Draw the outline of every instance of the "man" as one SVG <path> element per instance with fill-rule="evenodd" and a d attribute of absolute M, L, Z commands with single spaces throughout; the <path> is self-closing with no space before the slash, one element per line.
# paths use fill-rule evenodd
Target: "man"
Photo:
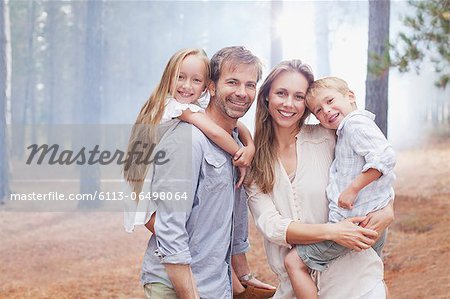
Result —
<path fill-rule="evenodd" d="M 151 236 L 143 263 L 142 281 L 147 298 L 232 298 L 231 275 L 231 253 L 242 262 L 248 247 L 245 229 L 233 230 L 233 217 L 237 227 L 247 226 L 246 207 L 242 197 L 235 193 L 234 184 L 235 172 L 230 155 L 211 142 L 200 130 L 189 124 L 173 120 L 173 123 L 161 140 L 156 150 L 163 150 L 167 155 L 168 163 L 161 165 L 155 165 L 151 185 L 151 194 L 158 194 L 158 211 L 155 223 L 156 236 Z M 237 140 L 236 123 L 249 109 L 256 95 L 256 85 L 261 76 L 262 71 L 259 59 L 243 47 L 228 47 L 217 52 L 211 60 L 211 83 L 209 87 L 211 101 L 205 113 Z M 246 222 L 238 224 L 238 220 Z"/>

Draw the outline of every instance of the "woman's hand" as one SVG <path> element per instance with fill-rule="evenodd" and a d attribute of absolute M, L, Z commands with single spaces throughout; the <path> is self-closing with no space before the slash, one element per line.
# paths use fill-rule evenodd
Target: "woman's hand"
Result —
<path fill-rule="evenodd" d="M 353 217 L 334 224 L 330 224 L 331 230 L 332 235 L 330 239 L 335 242 L 343 246 L 356 251 L 359 251 L 370 248 L 375 242 L 378 237 L 378 233 L 374 230 L 358 226 L 359 223 L 364 221 L 366 217 Z"/>
<path fill-rule="evenodd" d="M 362 227 L 370 229 L 377 231 L 379 235 L 394 221 L 394 213 L 393 202 L 391 201 L 386 207 L 380 210 L 372 212 L 367 215 L 366 219 L 362 221 L 359 225 Z"/>

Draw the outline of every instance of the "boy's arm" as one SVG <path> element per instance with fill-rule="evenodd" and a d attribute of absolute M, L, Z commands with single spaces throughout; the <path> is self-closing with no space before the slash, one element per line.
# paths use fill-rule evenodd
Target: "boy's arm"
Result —
<path fill-rule="evenodd" d="M 363 172 L 356 177 L 350 184 L 340 195 L 338 201 L 338 206 L 345 209 L 352 209 L 355 200 L 359 192 L 365 187 L 371 183 L 379 178 L 382 174 L 378 169 L 371 168 L 365 172 Z"/>
<path fill-rule="evenodd" d="M 382 174 L 379 170 L 372 168 L 371 168 L 365 172 L 363 172 L 356 177 L 352 182 L 349 187 L 349 188 L 354 190 L 358 192 L 360 191 L 369 184 L 374 181 L 378 179 Z"/>
<path fill-rule="evenodd" d="M 197 112 L 197 114 L 187 109 L 178 117 L 181 120 L 192 124 L 201 130 L 204 134 L 221 148 L 230 154 L 234 156 L 238 152 L 239 148 L 238 144 L 235 141 L 230 134 L 210 119 L 206 114 Z"/>
<path fill-rule="evenodd" d="M 396 163 L 395 153 L 391 145 L 376 124 L 370 119 L 363 116 L 350 118 L 352 129 L 350 132 L 351 136 L 350 145 L 354 151 L 365 159 L 365 164 L 361 172 L 365 172 L 371 168 L 376 169 L 385 175 L 393 171 Z"/>
<path fill-rule="evenodd" d="M 353 151 L 365 158 L 365 164 L 360 174 L 354 180 L 341 194 L 338 201 L 338 205 L 344 208 L 351 209 L 359 191 L 372 182 L 384 175 L 393 171 L 396 162 L 394 150 L 376 124 L 370 118 L 363 116 L 355 116 L 350 119 L 346 125 L 352 128 L 347 132 L 351 134 L 350 145 Z"/>

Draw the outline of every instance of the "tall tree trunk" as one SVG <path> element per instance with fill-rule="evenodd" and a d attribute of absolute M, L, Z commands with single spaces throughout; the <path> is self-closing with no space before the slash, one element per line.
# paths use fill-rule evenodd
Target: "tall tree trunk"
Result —
<path fill-rule="evenodd" d="M 8 12 L 5 1 L 0 1 L 0 140 L 1 144 L 0 149 L 0 204 L 4 202 L 4 198 L 10 193 L 9 189 L 8 144 L 6 120 L 7 108 L 7 83 L 8 77 L 7 72 L 8 68 L 7 57 L 7 45 L 6 26 L 9 24 L 6 24 L 7 19 L 6 13 Z"/>
<path fill-rule="evenodd" d="M 317 1 L 314 6 L 315 10 L 315 25 L 316 51 L 316 62 L 317 68 L 315 72 L 316 77 L 319 78 L 330 75 L 329 48 L 329 39 L 328 16 L 328 10 L 325 6 L 330 4 L 322 1 Z"/>
<path fill-rule="evenodd" d="M 282 1 L 278 1 L 272 0 L 270 10 L 271 8 L 271 22 L 270 27 L 271 39 L 270 60 L 271 68 L 281 61 L 282 57 L 282 40 L 279 32 L 277 32 L 277 23 L 279 20 L 282 13 L 283 6 Z"/>
<path fill-rule="evenodd" d="M 210 6 L 209 2 L 204 1 L 202 2 L 201 3 L 201 14 L 203 17 L 199 19 L 200 23 L 199 24 L 201 29 L 201 33 L 198 37 L 198 41 L 197 44 L 201 46 L 200 47 L 204 49 L 208 47 L 209 44 L 210 46 L 210 32 L 211 28 L 207 25 L 211 23 L 211 17 L 209 12 L 210 10 Z"/>
<path fill-rule="evenodd" d="M 84 75 L 84 90 L 82 107 L 84 108 L 83 119 L 84 123 L 99 123 L 99 118 L 101 110 L 102 95 L 103 43 L 102 14 L 102 0 L 92 0 L 87 1 L 86 26 L 85 54 Z"/>
<path fill-rule="evenodd" d="M 446 120 L 445 122 L 449 128 L 450 126 L 450 88 L 448 87 L 447 86 L 444 90 L 444 95 L 443 93 L 445 100 L 446 98 Z"/>
<path fill-rule="evenodd" d="M 82 116 L 84 108 L 79 104 L 80 100 L 80 93 L 84 92 L 86 78 L 84 78 L 85 74 L 86 53 L 86 47 L 83 47 L 86 41 L 87 28 L 86 21 L 86 2 L 82 1 L 74 1 L 70 2 L 73 12 L 74 19 L 76 20 L 71 32 L 71 40 L 72 48 L 68 55 L 72 61 L 71 72 L 71 78 L 73 78 L 73 89 L 71 89 L 71 93 L 67 104 L 63 106 L 69 123 L 74 123 L 78 124 L 83 122 Z"/>
<path fill-rule="evenodd" d="M 47 24 L 46 28 L 47 34 L 46 34 L 48 46 L 46 52 L 47 56 L 46 58 L 47 64 L 46 79 L 45 77 L 48 102 L 48 106 L 47 108 L 50 112 L 47 117 L 48 124 L 55 124 L 55 118 L 58 114 L 55 108 L 56 99 L 55 98 L 55 83 L 56 71 L 55 64 L 56 54 L 55 47 L 57 42 L 55 38 L 56 22 L 57 9 L 58 1 L 48 1 L 46 7 L 47 5 Z"/>
<path fill-rule="evenodd" d="M 431 118 L 433 127 L 437 127 L 439 123 L 438 116 L 439 116 L 438 109 L 439 111 L 438 99 L 434 100 L 436 101 L 433 101 L 431 113 Z M 436 92 L 435 93 L 436 95 Z"/>
<path fill-rule="evenodd" d="M 89 125 L 100 123 L 102 96 L 103 42 L 102 15 L 102 8 L 103 4 L 101 0 L 97 1 L 92 0 L 87 2 L 86 21 L 85 61 L 84 64 L 84 90 L 82 104 L 83 123 Z M 86 194 L 93 194 L 97 191 L 100 191 L 100 171 L 97 163 L 93 165 L 86 165 L 81 168 L 80 187 L 80 192 Z M 88 146 L 99 144 L 100 137 L 99 130 L 92 130 L 85 140 Z M 82 208 L 88 207 L 81 201 L 79 207 Z M 89 203 L 89 207 L 94 207 L 98 205 Z"/>
<path fill-rule="evenodd" d="M 36 92 L 36 73 L 34 59 L 34 40 L 35 32 L 36 10 L 36 4 L 34 0 L 28 0 L 27 19 L 27 29 L 26 66 L 25 93 L 23 104 L 20 111 L 21 115 L 19 123 L 22 127 L 18 130 L 14 137 L 14 144 L 17 144 L 18 151 L 14 154 L 20 158 L 23 157 L 24 152 L 23 152 L 25 141 L 25 124 L 34 124 L 35 111 L 34 107 Z M 34 129 L 32 127 L 32 138 L 35 139 Z"/>
<path fill-rule="evenodd" d="M 389 32 L 390 6 L 390 0 L 369 0 L 369 26 L 368 49 L 368 66 L 366 82 L 366 97 L 365 101 L 366 105 L 366 109 L 376 114 L 375 122 L 379 126 L 383 133 L 387 136 L 388 97 L 388 89 L 389 71 L 388 69 L 381 75 L 371 73 L 369 70 L 374 63 L 373 54 L 377 54 L 383 58 L 388 50 Z"/>
<path fill-rule="evenodd" d="M 445 101 L 443 97 L 443 92 L 440 90 L 438 98 L 439 108 L 439 124 L 442 125 L 444 124 L 445 116 Z"/>

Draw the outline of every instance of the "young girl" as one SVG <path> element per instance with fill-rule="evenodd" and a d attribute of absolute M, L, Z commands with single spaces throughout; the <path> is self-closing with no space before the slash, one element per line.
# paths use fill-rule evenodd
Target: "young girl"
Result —
<path fill-rule="evenodd" d="M 204 114 L 204 109 L 199 106 L 198 102 L 204 99 L 206 95 L 210 71 L 209 60 L 205 52 L 200 49 L 182 49 L 174 54 L 170 59 L 164 70 L 161 80 L 147 101 L 141 109 L 132 131 L 128 146 L 128 153 L 132 148 L 139 149 L 145 154 L 141 155 L 145 157 L 154 148 L 147 146 L 157 142 L 158 138 L 157 125 L 162 124 L 176 118 L 192 124 L 198 128 L 211 140 L 234 157 L 234 165 L 239 167 L 240 177 L 235 187 L 240 187 L 245 177 L 246 169 L 250 164 L 255 151 L 254 145 L 249 131 L 242 123 L 238 122 L 238 128 L 242 142 L 245 146 L 241 148 L 229 134 Z M 155 212 L 154 204 L 149 200 L 138 201 L 141 190 L 150 166 L 143 163 L 136 163 L 137 157 L 129 168 L 125 168 L 124 173 L 125 178 L 131 186 L 136 198 L 137 207 L 131 210 L 137 213 L 126 213 L 125 224 L 126 231 L 132 231 L 135 225 L 142 225 L 154 222 Z"/>

